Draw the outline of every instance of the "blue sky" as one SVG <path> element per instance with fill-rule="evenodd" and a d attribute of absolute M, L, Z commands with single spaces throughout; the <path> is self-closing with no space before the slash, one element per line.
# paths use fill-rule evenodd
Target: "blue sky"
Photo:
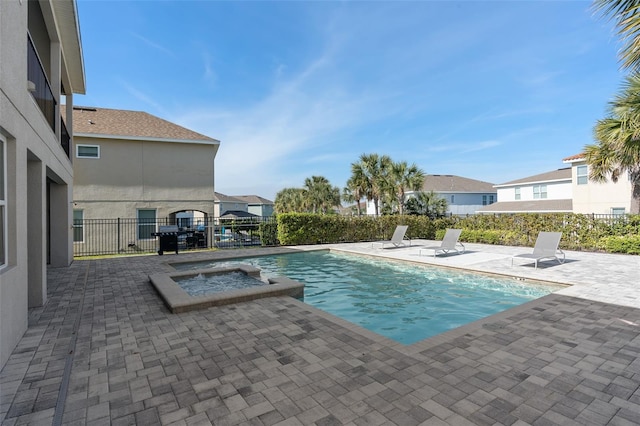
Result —
<path fill-rule="evenodd" d="M 222 141 L 215 163 L 216 191 L 231 195 L 257 194 L 273 200 L 280 188 L 302 186 L 305 178 L 320 174 L 342 189 L 350 175 L 350 166 L 364 153 L 386 154 L 396 161 L 415 163 L 428 174 L 453 174 L 497 184 L 563 167 L 562 158 L 578 153 L 591 142 L 593 125 L 606 114 L 607 104 L 619 89 L 624 75 L 616 55 L 621 45 L 610 22 L 593 14 L 588 1 L 377 1 L 373 2 L 299 1 L 108 1 L 78 0 L 88 93 L 74 98 L 77 105 L 145 111 Z"/>

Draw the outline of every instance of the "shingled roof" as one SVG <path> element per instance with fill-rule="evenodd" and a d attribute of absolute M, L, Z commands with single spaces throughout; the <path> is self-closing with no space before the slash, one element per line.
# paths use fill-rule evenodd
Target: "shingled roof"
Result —
<path fill-rule="evenodd" d="M 511 186 L 511 185 L 528 183 L 528 184 L 554 181 L 571 180 L 571 169 L 572 168 L 568 167 L 532 176 L 511 181 L 502 184 L 496 185 L 496 187 L 507 186 Z"/>
<path fill-rule="evenodd" d="M 250 204 L 274 204 L 274 202 L 265 198 L 255 195 L 237 195 L 232 197 L 242 200 L 247 203 Z"/>
<path fill-rule="evenodd" d="M 556 199 L 552 200 L 535 200 L 519 201 L 497 202 L 483 207 L 477 210 L 480 213 L 515 213 L 522 212 L 539 213 L 562 212 L 571 212 L 573 211 L 571 199 Z"/>
<path fill-rule="evenodd" d="M 454 175 L 425 175 L 423 189 L 427 191 L 442 192 L 446 192 L 450 193 L 454 192 L 465 193 L 495 193 L 497 192 L 492 183 L 471 179 Z"/>
<path fill-rule="evenodd" d="M 73 107 L 73 131 L 75 135 L 86 136 L 96 136 L 117 137 L 121 139 L 163 139 L 175 141 L 187 141 L 213 143 L 219 143 L 219 141 L 142 111 L 135 111 L 88 107 Z"/>

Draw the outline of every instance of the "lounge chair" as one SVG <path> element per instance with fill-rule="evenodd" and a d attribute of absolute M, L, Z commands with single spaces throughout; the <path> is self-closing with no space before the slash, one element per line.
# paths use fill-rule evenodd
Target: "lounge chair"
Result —
<path fill-rule="evenodd" d="M 511 266 L 513 266 L 513 261 L 515 258 L 524 259 L 534 259 L 535 267 L 537 269 L 538 262 L 544 260 L 557 260 L 561 265 L 565 260 L 565 253 L 561 250 L 558 247 L 562 234 L 561 232 L 540 232 L 537 237 L 533 252 L 529 254 L 524 254 L 514 255 L 511 259 Z"/>
<path fill-rule="evenodd" d="M 382 244 L 382 248 L 384 248 L 386 244 L 391 244 L 396 247 L 402 247 L 406 246 L 405 239 L 405 235 L 409 225 L 398 225 L 395 230 L 390 241 L 377 241 Z M 408 239 L 410 246 L 412 240 Z"/>
<path fill-rule="evenodd" d="M 440 252 L 447 254 L 454 251 L 459 254 L 465 252 L 465 246 L 458 241 L 461 233 L 461 229 L 447 229 L 444 238 L 439 246 L 435 246 L 425 247 L 420 249 L 419 255 L 421 255 L 423 250 L 432 250 L 434 258 Z M 456 247 L 460 245 L 460 249 Z"/>

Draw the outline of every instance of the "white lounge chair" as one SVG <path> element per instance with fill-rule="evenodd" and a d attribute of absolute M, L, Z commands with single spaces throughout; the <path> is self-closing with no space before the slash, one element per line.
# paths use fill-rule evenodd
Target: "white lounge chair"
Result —
<path fill-rule="evenodd" d="M 514 255 L 511 259 L 511 266 L 513 266 L 513 261 L 515 258 L 522 259 L 530 259 L 534 260 L 536 270 L 539 261 L 546 260 L 557 260 L 561 265 L 565 260 L 565 253 L 561 250 L 558 247 L 562 234 L 561 232 L 540 232 L 536 240 L 533 252 L 534 253 Z"/>
<path fill-rule="evenodd" d="M 454 251 L 459 254 L 465 252 L 465 246 L 458 241 L 461 233 L 461 229 L 447 229 L 440 245 L 421 248 L 418 255 L 421 255 L 423 250 L 428 250 L 433 251 L 434 258 L 440 252 L 447 254 Z M 456 247 L 460 245 L 460 249 Z"/>
<path fill-rule="evenodd" d="M 383 249 L 386 244 L 391 244 L 396 247 L 402 247 L 406 246 L 405 239 L 405 235 L 409 225 L 398 225 L 395 230 L 390 241 L 379 241 L 376 243 L 381 243 Z M 409 238 L 409 245 L 411 245 L 411 241 Z"/>

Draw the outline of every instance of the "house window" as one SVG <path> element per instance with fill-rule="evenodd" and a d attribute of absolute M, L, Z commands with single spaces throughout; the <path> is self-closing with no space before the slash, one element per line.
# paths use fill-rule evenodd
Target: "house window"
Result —
<path fill-rule="evenodd" d="M 623 207 L 621 208 L 613 208 L 611 209 L 612 215 L 616 216 L 620 216 L 625 214 L 625 208 Z"/>
<path fill-rule="evenodd" d="M 494 195 L 489 195 L 489 204 L 493 204 L 495 202 L 494 197 Z"/>
<path fill-rule="evenodd" d="M 138 227 L 138 239 L 142 240 L 146 239 L 150 239 L 155 238 L 151 235 L 156 231 L 156 210 L 152 209 L 140 209 L 137 211 Z"/>
<path fill-rule="evenodd" d="M 82 145 L 78 144 L 76 147 L 76 158 L 92 158 L 96 159 L 100 158 L 100 146 L 96 145 Z"/>
<path fill-rule="evenodd" d="M 451 195 L 450 200 L 451 200 L 450 203 L 453 204 L 454 202 L 454 195 Z"/>
<path fill-rule="evenodd" d="M 6 197 L 6 180 L 7 182 L 6 173 L 5 148 L 6 144 L 4 140 L 0 137 L 0 267 L 6 266 L 7 261 L 6 257 L 7 247 L 7 232 Z"/>
<path fill-rule="evenodd" d="M 520 200 L 521 198 L 521 188 L 519 187 L 517 187 L 513 190 L 515 191 L 514 199 L 516 200 Z"/>
<path fill-rule="evenodd" d="M 547 186 L 545 185 L 534 185 L 533 188 L 533 198 L 536 199 L 546 199 L 547 197 Z"/>
<path fill-rule="evenodd" d="M 83 215 L 83 210 L 73 210 L 73 242 L 84 242 L 84 229 L 83 224 L 84 226 Z"/>
<path fill-rule="evenodd" d="M 577 166 L 576 173 L 577 171 L 577 184 L 580 185 L 586 185 L 588 182 L 588 167 L 585 165 L 580 165 L 582 166 Z"/>
<path fill-rule="evenodd" d="M 487 197 L 488 196 L 484 195 L 482 197 L 482 205 L 485 206 L 487 205 Z"/>

